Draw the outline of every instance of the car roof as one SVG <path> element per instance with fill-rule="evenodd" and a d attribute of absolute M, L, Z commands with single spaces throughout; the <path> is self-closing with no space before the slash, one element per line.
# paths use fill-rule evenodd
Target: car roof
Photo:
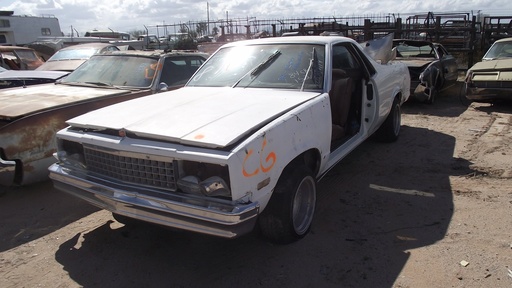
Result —
<path fill-rule="evenodd" d="M 8 52 L 18 50 L 27 50 L 34 51 L 34 49 L 26 47 L 16 46 L 0 46 L 0 52 Z"/>
<path fill-rule="evenodd" d="M 59 50 L 59 51 L 66 50 L 71 50 L 91 48 L 102 48 L 112 46 L 118 46 L 110 43 L 100 43 L 95 42 L 93 43 L 86 43 L 73 45 L 65 47 Z"/>
<path fill-rule="evenodd" d="M 107 56 L 111 55 L 116 56 L 128 55 L 133 56 L 142 56 L 147 57 L 160 58 L 164 56 L 178 56 L 191 55 L 202 56 L 207 58 L 209 55 L 205 53 L 197 51 L 181 50 L 174 50 L 170 51 L 160 50 L 121 50 L 119 51 L 109 51 L 101 54 L 97 54 L 93 56 Z"/>
<path fill-rule="evenodd" d="M 512 41 L 512 37 L 508 37 L 510 38 L 503 38 L 495 41 L 494 43 L 505 42 L 510 42 Z"/>
<path fill-rule="evenodd" d="M 292 44 L 330 44 L 342 42 L 349 42 L 357 45 L 357 42 L 350 38 L 342 36 L 286 36 L 284 37 L 272 37 L 256 39 L 247 40 L 243 40 L 229 43 L 224 45 L 225 47 L 229 46 L 233 46 L 257 44 L 289 43 Z"/>

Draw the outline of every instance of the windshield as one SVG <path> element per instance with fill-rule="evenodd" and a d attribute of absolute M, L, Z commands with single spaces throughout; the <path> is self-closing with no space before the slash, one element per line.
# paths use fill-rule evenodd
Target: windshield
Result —
<path fill-rule="evenodd" d="M 482 60 L 490 60 L 498 58 L 511 58 L 512 56 L 512 41 L 508 42 L 500 42 L 494 43 L 484 56 Z"/>
<path fill-rule="evenodd" d="M 87 59 L 97 52 L 98 49 L 92 48 L 87 48 L 87 49 L 65 50 L 61 50 L 56 52 L 48 61 L 68 60 L 71 59 Z"/>
<path fill-rule="evenodd" d="M 428 58 L 435 58 L 436 56 L 435 52 L 432 46 L 428 45 L 410 45 L 404 42 L 397 45 L 396 44 L 397 53 L 397 57 L 402 57 L 407 58 L 411 57 Z"/>
<path fill-rule="evenodd" d="M 241 46 L 222 48 L 206 62 L 189 82 L 186 86 L 244 87 L 295 89 L 308 89 L 317 90 L 323 88 L 325 54 L 323 45 L 285 44 L 262 44 L 256 45 Z"/>
<path fill-rule="evenodd" d="M 151 87 L 157 66 L 157 59 L 146 57 L 126 55 L 115 56 L 111 55 L 106 56 L 100 55 L 95 55 L 62 80 L 61 83 L 70 83 L 74 84 L 79 83 L 92 84 L 96 84 L 104 86 L 117 86 L 139 88 Z"/>

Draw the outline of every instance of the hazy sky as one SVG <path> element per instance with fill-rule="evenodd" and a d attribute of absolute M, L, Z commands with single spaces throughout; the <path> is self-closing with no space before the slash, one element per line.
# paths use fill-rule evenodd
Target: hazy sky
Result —
<path fill-rule="evenodd" d="M 322 0 L 217 0 L 211 1 L 187 0 L 0 0 L 0 10 L 14 11 L 16 15 L 30 15 L 34 16 L 53 15 L 58 18 L 62 30 L 65 34 L 69 34 L 72 27 L 82 34 L 87 31 L 92 29 L 125 31 L 144 30 L 144 26 L 151 28 L 156 25 L 171 24 L 176 24 L 189 21 L 217 20 L 229 18 L 240 19 L 254 18 L 258 20 L 267 20 L 289 18 L 318 17 L 329 17 L 385 15 L 393 13 L 397 15 L 404 14 L 434 12 L 465 12 L 477 14 L 478 11 L 494 16 L 512 16 L 512 0 L 454 0 L 450 1 L 432 0 L 330 0 L 326 1 Z"/>

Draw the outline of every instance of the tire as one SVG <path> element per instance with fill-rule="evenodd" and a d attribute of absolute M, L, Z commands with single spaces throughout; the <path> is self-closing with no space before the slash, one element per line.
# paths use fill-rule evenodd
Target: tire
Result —
<path fill-rule="evenodd" d="M 302 164 L 301 166 L 293 166 L 284 171 L 276 186 L 268 204 L 260 216 L 258 221 L 261 232 L 265 238 L 274 243 L 281 244 L 288 244 L 303 238 L 309 233 L 316 205 L 316 180 L 312 172 Z"/>
<path fill-rule="evenodd" d="M 376 135 L 378 140 L 382 142 L 393 142 L 397 140 L 400 132 L 401 124 L 401 108 L 398 96 L 396 97 L 393 102 L 391 110 L 385 121 L 377 131 Z"/>

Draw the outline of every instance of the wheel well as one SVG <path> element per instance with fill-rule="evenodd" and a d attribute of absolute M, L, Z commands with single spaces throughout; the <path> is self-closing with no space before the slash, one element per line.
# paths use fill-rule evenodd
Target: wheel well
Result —
<path fill-rule="evenodd" d="M 401 103 L 402 103 L 402 99 L 403 97 L 402 92 L 398 92 L 394 97 L 393 101 L 394 99 L 398 99 L 400 102 Z"/>
<path fill-rule="evenodd" d="M 290 162 L 285 168 L 283 172 L 283 173 L 292 168 L 290 167 L 296 167 L 300 165 L 304 165 L 310 169 L 313 173 L 313 175 L 317 175 L 320 165 L 320 152 L 316 149 L 311 149 L 306 151 L 299 155 Z"/>

